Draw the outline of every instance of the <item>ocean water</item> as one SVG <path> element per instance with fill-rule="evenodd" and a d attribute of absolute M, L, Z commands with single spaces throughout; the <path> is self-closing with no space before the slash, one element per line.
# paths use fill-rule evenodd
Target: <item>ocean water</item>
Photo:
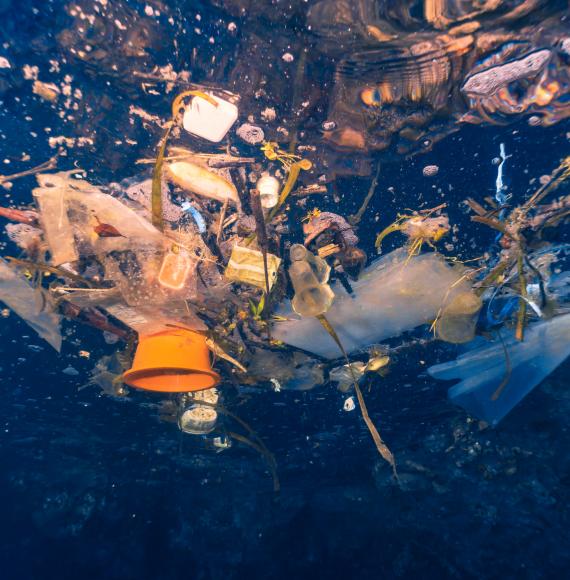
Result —
<path fill-rule="evenodd" d="M 63 349 L 59 356 L 12 312 L 0 321 L 0 576 L 7 579 L 66 578 L 200 579 L 239 578 L 563 578 L 569 566 L 570 464 L 568 457 L 569 361 L 563 364 L 492 430 L 446 400 L 448 385 L 429 378 L 426 368 L 457 356 L 458 347 L 431 343 L 398 351 L 386 376 L 373 379 L 365 390 L 369 412 L 397 460 L 401 485 L 395 485 L 389 467 L 378 454 L 358 411 L 343 411 L 346 395 L 327 383 L 308 391 L 274 390 L 267 385 L 227 389 L 224 405 L 254 428 L 276 460 L 281 490 L 275 494 L 268 465 L 256 451 L 235 441 L 231 448 L 218 453 L 159 417 L 160 396 L 132 390 L 125 399 L 106 397 L 95 387 L 83 388 L 97 359 L 114 351 L 98 330 L 65 320 Z M 161 129 L 131 112 L 134 106 L 166 119 L 176 88 L 167 93 L 165 83 L 143 85 L 133 72 L 154 75 L 155 66 L 191 71 L 191 81 L 243 91 L 244 101 L 255 109 L 254 91 L 264 88 L 284 127 L 293 127 L 296 117 L 319 152 L 327 148 L 318 134 L 333 92 L 335 55 L 311 53 L 319 42 L 302 18 L 305 3 L 288 3 L 240 2 L 102 0 L 87 2 L 0 0 L 0 54 L 10 65 L 0 69 L 0 174 L 13 174 L 45 161 L 57 151 L 49 137 L 75 139 L 58 162 L 61 169 L 84 168 L 91 183 L 104 184 L 137 175 L 136 159 L 155 156 Z M 535 191 L 539 177 L 550 174 L 570 148 L 570 122 L 563 120 L 548 127 L 530 125 L 525 117 L 503 125 L 463 125 L 428 150 L 412 156 L 376 153 L 381 165 L 378 189 L 358 229 L 360 245 L 373 259 L 375 235 L 407 209 L 448 203 L 447 212 L 454 227 L 451 253 L 473 259 L 493 247 L 495 232 L 470 222 L 462 200 L 494 195 L 499 145 L 503 142 L 509 155 L 504 174 L 515 206 Z M 353 173 L 337 177 L 336 194 L 308 201 L 307 206 L 348 216 L 358 210 L 372 178 Z M 54 105 L 33 93 L 24 66 L 37 67 L 40 81 L 71 87 Z M 29 205 L 35 178 L 26 176 L 0 192 L 7 202 Z M 286 68 L 289 52 L 297 63 L 305 45 L 311 74 L 295 84 L 295 67 Z M 290 102 L 317 93 L 311 114 L 291 114 Z M 421 171 L 427 164 L 440 167 L 437 176 L 427 179 Z M 341 161 L 349 168 L 358 155 L 344 151 Z M 385 242 L 387 251 L 403 243 L 396 235 Z M 14 246 L 6 242 L 2 255 L 14 255 Z M 270 84 L 256 84 L 264 74 Z"/>

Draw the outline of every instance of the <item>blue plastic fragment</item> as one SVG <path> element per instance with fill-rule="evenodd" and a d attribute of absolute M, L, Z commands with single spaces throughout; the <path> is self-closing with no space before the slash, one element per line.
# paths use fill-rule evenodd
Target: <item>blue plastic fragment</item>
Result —
<path fill-rule="evenodd" d="M 198 228 L 199 234 L 205 234 L 207 230 L 207 226 L 204 219 L 200 213 L 190 202 L 187 201 L 182 203 L 181 208 L 186 212 L 190 214 L 194 220 Z"/>
<path fill-rule="evenodd" d="M 448 392 L 449 399 L 472 414 L 492 425 L 496 425 L 505 415 L 564 361 L 570 354 L 570 313 L 532 324 L 526 330 L 524 341 L 520 342 L 515 339 L 514 334 L 504 338 L 504 344 L 498 339 L 464 353 L 455 360 L 433 366 L 428 369 L 428 375 L 440 380 L 461 379 L 458 383 L 450 388 Z M 509 356 L 509 369 L 506 362 L 505 348 Z M 499 390 L 503 382 L 505 387 Z"/>

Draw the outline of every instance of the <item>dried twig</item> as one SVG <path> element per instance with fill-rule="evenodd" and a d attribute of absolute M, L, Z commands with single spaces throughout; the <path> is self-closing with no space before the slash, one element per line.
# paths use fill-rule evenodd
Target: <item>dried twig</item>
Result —
<path fill-rule="evenodd" d="M 9 175 L 0 175 L 0 185 L 4 183 L 13 181 L 16 179 L 27 176 L 36 174 L 44 171 L 48 171 L 57 168 L 57 161 L 59 156 L 59 152 L 47 161 L 37 166 L 27 170 Z"/>
<path fill-rule="evenodd" d="M 356 214 L 349 216 L 347 221 L 353 226 L 358 224 L 362 218 L 376 190 L 379 178 L 381 166 L 382 165 L 378 164 L 377 170 L 375 175 L 371 183 L 370 187 L 366 196 L 361 206 Z"/>

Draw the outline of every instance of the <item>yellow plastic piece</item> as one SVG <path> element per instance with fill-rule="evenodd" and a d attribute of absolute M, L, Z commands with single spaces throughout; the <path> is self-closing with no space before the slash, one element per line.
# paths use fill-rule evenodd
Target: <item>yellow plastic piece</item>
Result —
<path fill-rule="evenodd" d="M 266 289 L 263 255 L 261 252 L 241 246 L 234 246 L 231 253 L 230 259 L 225 271 L 225 277 L 231 281 L 240 282 L 256 286 L 264 290 Z M 267 257 L 267 265 L 269 289 L 271 289 L 277 277 L 277 272 L 281 262 L 280 258 L 268 252 Z"/>

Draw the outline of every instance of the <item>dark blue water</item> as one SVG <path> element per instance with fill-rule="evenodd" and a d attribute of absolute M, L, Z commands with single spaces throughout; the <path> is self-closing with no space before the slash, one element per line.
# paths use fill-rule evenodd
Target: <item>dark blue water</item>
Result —
<path fill-rule="evenodd" d="M 402 486 L 393 486 L 388 466 L 381 460 L 359 415 L 341 411 L 345 396 L 326 384 L 308 392 L 253 390 L 246 394 L 228 391 L 226 406 L 255 428 L 277 460 L 282 492 L 273 494 L 270 472 L 260 455 L 237 444 L 220 454 L 205 450 L 201 441 L 178 432 L 177 425 L 159 420 L 158 397 L 134 392 L 125 401 L 108 398 L 92 387 L 79 390 L 100 355 L 112 351 L 97 331 L 66 322 L 63 352 L 59 357 L 13 314 L 0 323 L 0 573 L 2 578 L 218 579 L 225 578 L 561 578 L 567 576 L 569 557 L 570 491 L 568 362 L 523 401 L 495 430 L 486 429 L 446 400 L 447 386 L 425 377 L 427 365 L 455 356 L 452 347 L 413 348 L 399 353 L 388 376 L 374 382 L 366 396 L 370 413 L 397 458 Z M 84 167 L 93 182 L 104 183 L 133 175 L 135 159 L 152 154 L 160 132 L 129 122 L 128 109 L 132 103 L 165 117 L 172 95 L 145 95 L 131 76 L 132 70 L 150 71 L 156 65 L 193 70 L 197 82 L 223 82 L 238 66 L 253 70 L 264 63 L 236 61 L 236 47 L 269 23 L 253 24 L 201 2 L 109 2 L 114 18 L 102 17 L 98 34 L 88 40 L 101 57 L 85 61 L 74 57 L 58 35 L 74 26 L 63 2 L 0 1 L 0 52 L 13 66 L 0 72 L 0 173 L 14 173 L 41 162 L 54 153 L 48 144 L 49 135 L 94 136 L 94 145 L 70 150 L 60 168 Z M 493 194 L 496 168 L 491 162 L 504 142 L 511 157 L 505 170 L 516 202 L 535 190 L 528 181 L 551 172 L 568 150 L 568 122 L 546 129 L 520 123 L 506 127 L 461 129 L 425 155 L 384 164 L 377 193 L 358 233 L 371 256 L 375 234 L 405 208 L 430 207 L 447 200 L 451 222 L 459 225 L 454 252 L 465 258 L 476 257 L 491 246 L 495 234 L 468 223 L 462 199 Z M 41 79 L 49 83 L 71 74 L 73 88 L 83 92 L 76 111 L 66 111 L 64 118 L 34 95 L 20 71 L 25 64 L 40 66 Z M 161 12 L 160 18 L 146 19 L 145 55 L 129 56 L 117 42 L 112 20 L 143 18 L 146 5 Z M 370 179 L 339 178 L 343 201 L 319 200 L 318 208 L 348 215 L 357 211 Z M 21 204 L 30 202 L 34 178 L 20 179 L 6 196 Z M 270 35 L 281 48 L 299 37 L 295 20 L 287 30 L 274 26 Z M 420 169 L 427 164 L 439 165 L 437 178 L 426 181 Z M 70 364 L 79 371 L 78 377 L 61 373 Z M 237 21 L 238 33 L 229 33 L 228 23 Z M 90 360 L 79 357 L 79 349 L 91 352 Z M 105 2 L 82 2 L 84 10 Z M 58 60 L 58 68 L 49 74 L 50 60 Z"/>

